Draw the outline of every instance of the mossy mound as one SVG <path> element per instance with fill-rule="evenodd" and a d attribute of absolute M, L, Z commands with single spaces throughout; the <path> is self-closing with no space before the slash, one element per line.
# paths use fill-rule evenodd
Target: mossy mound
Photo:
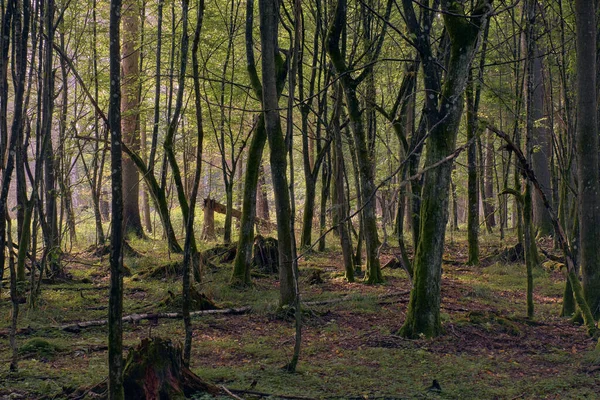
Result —
<path fill-rule="evenodd" d="M 489 331 L 499 331 L 514 336 L 521 336 L 522 332 L 518 324 L 508 318 L 502 317 L 493 313 L 487 312 L 471 311 L 467 316 L 468 321 L 473 324 L 485 327 Z"/>
<path fill-rule="evenodd" d="M 231 243 L 227 244 L 219 244 L 209 249 L 200 252 L 199 260 L 202 267 L 208 267 L 212 269 L 217 269 L 219 264 L 227 264 L 233 262 L 236 256 L 237 252 L 237 243 Z"/>
<path fill-rule="evenodd" d="M 214 310 L 220 308 L 209 298 L 205 294 L 200 292 L 193 286 L 190 289 L 190 311 Z M 183 304 L 183 298 L 182 293 L 174 293 L 169 290 L 167 297 L 162 300 L 159 304 L 160 307 L 175 311 L 181 311 Z"/>
<path fill-rule="evenodd" d="M 62 347 L 56 344 L 40 338 L 32 338 L 21 345 L 19 349 L 19 353 L 23 355 L 30 356 L 47 357 L 51 357 L 60 352 L 64 350 Z"/>

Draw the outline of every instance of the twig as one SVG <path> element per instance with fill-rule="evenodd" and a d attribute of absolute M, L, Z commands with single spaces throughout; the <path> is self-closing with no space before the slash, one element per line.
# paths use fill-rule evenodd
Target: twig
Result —
<path fill-rule="evenodd" d="M 268 393 L 254 391 L 248 390 L 242 390 L 232 389 L 231 392 L 244 395 L 243 394 L 262 397 L 271 398 L 287 399 L 294 400 L 316 400 L 315 398 L 309 397 L 289 395 L 283 395 Z"/>
<path fill-rule="evenodd" d="M 233 398 L 237 400 L 243 400 L 242 398 L 236 395 L 226 388 L 225 386 L 221 385 L 220 388 L 228 395 Z"/>

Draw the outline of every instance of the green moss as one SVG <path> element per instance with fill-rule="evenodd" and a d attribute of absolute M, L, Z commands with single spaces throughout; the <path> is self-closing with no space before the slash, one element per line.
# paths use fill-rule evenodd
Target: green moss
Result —
<path fill-rule="evenodd" d="M 50 341 L 40 338 L 32 338 L 19 347 L 19 353 L 25 355 L 35 355 L 41 357 L 50 357 L 62 351 L 63 351 L 63 347 L 56 344 Z"/>

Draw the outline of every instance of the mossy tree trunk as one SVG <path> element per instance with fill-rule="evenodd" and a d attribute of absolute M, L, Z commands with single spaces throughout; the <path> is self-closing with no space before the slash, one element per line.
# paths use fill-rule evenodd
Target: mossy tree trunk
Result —
<path fill-rule="evenodd" d="M 277 75 L 278 65 L 283 65 L 278 46 L 278 30 L 279 4 L 274 0 L 259 0 L 260 22 L 262 81 L 262 105 L 265 123 L 265 128 L 270 149 L 270 159 L 271 173 L 274 190 L 277 222 L 279 256 L 280 306 L 293 304 L 295 299 L 295 292 L 293 276 L 293 250 L 292 237 L 290 229 L 292 217 L 287 175 L 287 157 L 286 146 L 281 126 L 278 101 L 278 88 Z"/>
<path fill-rule="evenodd" d="M 429 26 L 421 26 L 415 14 L 412 1 L 403 0 L 403 7 L 409 29 L 417 38 L 417 46 L 423 65 L 426 90 L 431 94 L 427 97 L 429 136 L 427 144 L 425 165 L 430 165 L 446 157 L 454 150 L 463 107 L 462 95 L 467 81 L 469 68 L 476 50 L 481 28 L 485 26 L 488 14 L 491 8 L 489 2 L 484 0 L 478 2 L 469 19 L 465 18 L 463 5 L 445 0 L 441 4 L 444 11 L 443 20 L 451 40 L 450 55 L 444 84 L 441 85 L 437 66 L 432 54 L 429 39 Z M 441 291 L 441 267 L 447 217 L 452 162 L 448 162 L 427 172 L 424 176 L 419 240 L 414 261 L 414 277 L 406 320 L 400 332 L 404 337 L 434 337 L 441 333 L 440 311 Z"/>
<path fill-rule="evenodd" d="M 173 252 L 181 254 L 182 250 L 176 238 L 174 229 L 171 222 L 169 208 L 165 191 L 165 189 L 161 188 L 156 178 L 148 168 L 141 157 L 124 144 L 122 146 L 124 151 L 134 163 L 140 171 L 147 185 L 154 203 L 155 208 L 158 214 L 166 236 L 169 248 Z"/>
<path fill-rule="evenodd" d="M 175 106 L 172 117 L 169 122 L 163 146 L 168 163 L 171 168 L 172 177 L 175 184 L 178 200 L 184 221 L 188 220 L 190 206 L 185 192 L 185 188 L 175 153 L 174 148 L 174 141 L 176 132 L 180 122 L 183 105 L 183 97 L 184 93 L 187 67 L 188 62 L 189 42 L 188 28 L 189 22 L 186 3 L 184 4 L 181 23 L 182 29 L 180 51 L 181 51 L 177 93 L 176 94 Z M 194 255 L 197 254 L 197 250 L 195 237 L 191 237 L 191 248 Z"/>
<path fill-rule="evenodd" d="M 198 51 L 200 40 L 200 35 L 203 23 L 204 11 L 204 0 L 200 0 L 197 7 L 196 29 L 194 35 L 192 51 L 192 66 L 197 136 L 196 151 L 196 162 L 192 188 L 190 198 L 190 209 L 186 225 L 186 234 L 184 246 L 184 251 L 182 289 L 182 297 L 183 301 L 182 310 L 185 332 L 185 339 L 183 353 L 183 363 L 185 367 L 189 367 L 191 355 L 192 335 L 192 329 L 190 313 L 191 299 L 191 294 L 190 271 L 193 264 L 193 259 L 195 255 L 192 250 L 192 242 L 194 234 L 194 213 L 201 175 L 203 142 L 204 136 L 202 110 L 201 106 L 200 75 L 200 67 L 198 57 Z M 188 3 L 184 0 L 185 13 L 187 13 Z"/>
<path fill-rule="evenodd" d="M 20 241 L 19 253 L 22 245 L 28 250 L 30 242 L 31 214 L 34 204 L 27 201 L 26 184 L 24 166 L 26 159 L 26 154 L 23 148 L 23 140 L 25 108 L 24 100 L 27 66 L 27 47 L 29 32 L 31 6 L 29 0 L 25 0 L 19 3 L 14 2 L 13 19 L 14 49 L 11 62 L 14 63 L 13 75 L 15 86 L 13 105 L 13 120 L 11 128 L 11 140 L 10 149 L 16 150 L 15 156 L 9 155 L 10 160 L 16 160 L 17 193 L 19 204 L 17 222 L 21 224 L 18 228 L 18 237 Z M 24 259 L 22 263 L 17 263 L 16 280 L 21 283 L 25 281 L 25 264 Z M 11 176 L 4 175 L 4 179 L 8 179 L 7 185 L 10 185 Z M 4 263 L 1 263 L 0 268 L 4 269 Z M 10 245 L 11 239 L 9 234 L 8 241 Z M 7 204 L 5 199 L 1 204 Z M 4 242 L 1 246 L 4 250 Z M 15 161 L 10 161 L 14 165 Z"/>
<path fill-rule="evenodd" d="M 241 219 L 237 251 L 233 271 L 231 282 L 233 286 L 246 286 L 251 283 L 250 276 L 250 269 L 252 254 L 252 246 L 254 239 L 254 228 L 256 213 L 256 191 L 260 164 L 265 143 L 266 143 L 266 133 L 264 127 L 264 117 L 260 115 L 257 120 L 249 147 L 244 182 L 244 187 Z"/>
<path fill-rule="evenodd" d="M 326 141 L 326 145 L 322 146 L 321 127 L 321 122 L 317 121 L 315 138 L 310 138 L 309 127 L 309 117 L 315 98 L 315 84 L 318 78 L 323 72 L 323 68 L 312 68 L 309 83 L 308 93 L 305 99 L 304 86 L 304 70 L 302 60 L 298 64 L 298 83 L 299 101 L 302 105 L 300 109 L 301 115 L 303 165 L 306 189 L 304 209 L 303 210 L 303 221 L 300 246 L 306 248 L 312 245 L 312 235 L 313 225 L 316 203 L 317 183 L 320 170 L 325 162 L 330 141 Z M 319 59 L 324 57 L 324 49 L 320 48 L 322 28 L 318 27 L 314 33 L 312 65 L 315 66 L 319 64 Z M 323 91 L 323 101 L 326 102 L 328 91 L 326 87 Z M 321 7 L 316 7 L 317 19 L 321 18 Z M 317 157 L 314 156 L 314 142 L 316 142 L 317 148 Z M 319 101 L 319 113 L 324 104 Z"/>
<path fill-rule="evenodd" d="M 245 286 L 250 284 L 250 271 L 254 238 L 254 227 L 256 215 L 256 206 L 257 188 L 263 151 L 267 138 L 264 115 L 260 113 L 255 119 L 254 130 L 248 151 L 244 183 L 244 187 L 238 244 L 231 282 L 235 286 Z M 262 98 L 262 85 L 256 67 L 254 52 L 253 30 L 254 0 L 249 0 L 246 4 L 246 26 L 245 33 L 247 68 L 251 85 L 257 97 Z M 277 92 L 280 97 L 285 80 L 287 69 L 283 63 L 277 67 Z"/>
<path fill-rule="evenodd" d="M 600 241 L 600 193 L 598 147 L 597 105 L 596 88 L 596 33 L 597 23 L 594 3 L 590 1 L 575 0 L 577 43 L 577 131 L 576 135 L 578 192 L 578 197 L 580 240 L 580 259 L 585 299 L 596 319 L 600 314 L 600 253 L 597 246 Z"/>

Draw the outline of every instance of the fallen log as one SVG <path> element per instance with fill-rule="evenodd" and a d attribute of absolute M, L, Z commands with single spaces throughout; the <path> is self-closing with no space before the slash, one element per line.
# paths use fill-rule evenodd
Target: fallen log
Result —
<path fill-rule="evenodd" d="M 209 208 L 208 212 L 216 212 L 220 214 L 226 214 L 227 209 L 226 205 L 220 203 L 215 200 L 216 199 L 206 198 L 204 202 L 205 213 L 208 207 Z M 271 231 L 276 229 L 276 224 L 272 222 L 259 217 L 255 217 L 255 223 L 260 226 L 265 228 Z M 232 217 L 239 220 L 241 217 L 241 211 L 236 209 L 231 209 Z"/>
<path fill-rule="evenodd" d="M 137 323 L 144 320 L 173 319 L 179 319 L 183 318 L 182 313 L 178 312 L 166 312 L 164 313 L 153 313 L 131 314 L 123 317 L 122 319 L 123 323 Z M 231 308 L 227 309 L 207 310 L 196 311 L 190 313 L 191 318 L 205 315 L 230 315 L 243 314 L 249 312 L 252 307 L 247 307 Z M 107 325 L 109 320 L 103 319 L 102 320 L 86 321 L 58 326 L 55 328 L 69 332 L 78 332 L 82 329 Z"/>
<path fill-rule="evenodd" d="M 37 328 L 28 327 L 17 330 L 17 335 L 29 335 L 42 330 L 61 330 L 73 333 L 77 333 L 86 328 L 98 327 L 108 325 L 108 319 L 95 320 L 78 322 L 60 325 L 54 325 Z M 183 318 L 182 313 L 178 312 L 164 312 L 162 313 L 136 313 L 125 316 L 122 319 L 123 323 L 137 323 L 145 320 L 156 321 L 160 319 L 179 319 Z M 253 310 L 251 306 L 244 306 L 235 308 L 195 311 L 190 313 L 190 317 L 201 317 L 207 315 L 240 315 L 249 313 Z M 303 302 L 303 306 L 316 306 L 333 304 L 358 299 L 351 295 L 347 295 L 340 298 L 316 301 Z M 399 296 L 409 295 L 411 291 L 404 291 L 402 292 L 390 293 L 377 296 L 378 301 Z M 9 333 L 8 330 L 0 330 L 0 337 L 7 337 Z"/>
<path fill-rule="evenodd" d="M 108 325 L 108 319 L 95 320 L 72 323 L 60 325 L 54 325 L 38 328 L 27 327 L 18 330 L 16 334 L 32 334 L 41 330 L 62 330 L 68 332 L 77 333 L 86 328 L 98 327 Z M 166 312 L 162 313 L 136 313 L 125 316 L 122 319 L 123 323 L 137 323 L 144 320 L 149 320 L 156 321 L 160 319 L 179 319 L 183 318 L 182 313 L 178 312 Z M 213 310 L 202 310 L 189 313 L 191 317 L 200 317 L 206 315 L 237 315 L 249 313 L 253 308 L 249 306 L 244 307 Z M 9 334 L 8 330 L 1 330 L 0 337 L 5 337 Z"/>

